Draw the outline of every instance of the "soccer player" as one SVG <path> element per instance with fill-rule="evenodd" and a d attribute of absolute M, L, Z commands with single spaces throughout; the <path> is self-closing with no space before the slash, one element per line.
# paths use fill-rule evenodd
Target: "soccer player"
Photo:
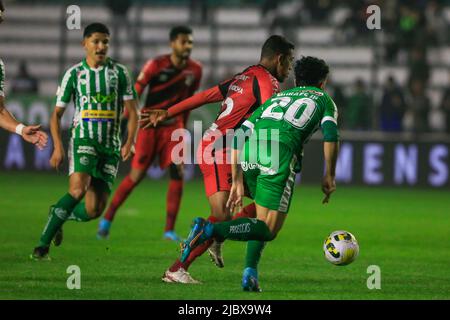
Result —
<path fill-rule="evenodd" d="M 245 181 L 249 191 L 256 204 L 257 219 L 241 218 L 227 222 L 213 224 L 201 218 L 196 218 L 190 234 L 183 244 L 181 260 L 185 261 L 193 249 L 210 239 L 248 241 L 247 249 L 246 266 L 243 273 L 242 286 L 245 291 L 259 291 L 257 267 L 266 241 L 274 241 L 286 218 L 292 198 L 296 173 L 300 172 L 303 153 L 303 146 L 320 126 L 324 137 L 325 174 L 322 183 L 322 190 L 325 195 L 323 203 L 328 203 L 331 193 L 336 190 L 335 171 L 338 149 L 337 109 L 333 101 L 324 90 L 329 68 L 323 60 L 308 56 L 297 61 L 295 67 L 296 87 L 277 94 L 256 110 L 242 125 L 236 134 L 232 154 L 232 177 L 233 181 L 227 205 L 231 210 L 242 205 Z M 246 131 L 251 136 L 245 141 L 244 135 Z M 240 152 L 244 144 L 242 156 Z"/>
<path fill-rule="evenodd" d="M 5 104 L 5 95 L 4 91 L 5 75 L 5 69 L 3 61 L 0 58 L 0 126 L 8 131 L 21 135 L 24 140 L 35 145 L 41 150 L 47 145 L 48 137 L 46 133 L 40 130 L 41 125 L 36 125 L 26 126 L 23 124 L 18 122 L 10 112 L 6 109 Z M 1 0 L 0 3 L 0 23 L 2 23 L 4 19 L 3 17 L 5 9 Z"/>
<path fill-rule="evenodd" d="M 66 71 L 57 92 L 56 106 L 51 118 L 51 132 L 54 143 L 54 148 L 50 163 L 53 168 L 58 169 L 64 160 L 64 150 L 61 138 L 60 127 L 61 118 L 68 103 L 73 100 L 76 109 L 73 119 L 68 149 L 69 171 L 69 191 L 51 207 L 48 220 L 38 244 L 31 256 L 34 259 L 48 259 L 49 246 L 52 240 L 57 247 L 62 242 L 62 226 L 66 220 L 87 221 L 99 217 L 106 205 L 121 159 L 125 161 L 131 157 L 138 125 L 137 96 L 126 67 L 107 57 L 110 37 L 108 28 L 100 23 L 91 23 L 84 30 L 82 43 L 86 52 L 86 58 Z M 125 143 L 121 147 L 120 119 L 124 106 L 129 113 L 128 134 Z M 84 197 L 85 202 L 81 202 Z"/>
<path fill-rule="evenodd" d="M 166 223 L 164 235 L 165 239 L 179 241 L 180 239 L 174 230 L 175 223 L 181 200 L 183 185 L 183 164 L 176 165 L 172 163 L 171 158 L 172 149 L 176 144 L 171 138 L 172 132 L 185 126 L 189 114 L 185 112 L 176 117 L 163 122 L 156 128 L 139 129 L 136 144 L 136 152 L 133 158 L 130 172 L 123 180 L 115 193 L 104 217 L 100 222 L 97 234 L 98 238 L 106 238 L 109 234 L 111 224 L 117 211 L 132 191 L 142 180 L 156 156 L 159 156 L 159 164 L 161 168 L 169 167 L 170 181 L 166 199 L 167 203 Z M 139 97 L 143 92 L 145 88 L 149 87 L 145 105 L 143 110 L 166 109 L 172 105 L 193 95 L 198 88 L 201 80 L 202 70 L 200 63 L 190 58 L 193 45 L 193 39 L 192 30 L 185 26 L 178 26 L 171 29 L 169 36 L 172 50 L 171 54 L 163 55 L 147 61 L 140 74 L 135 85 Z"/>
<path fill-rule="evenodd" d="M 238 128 L 255 110 L 275 93 L 279 92 L 279 83 L 285 80 L 289 74 L 292 65 L 294 45 L 281 36 L 273 35 L 266 40 L 262 47 L 259 64 L 251 66 L 228 80 L 214 87 L 200 93 L 173 106 L 167 110 L 157 111 L 142 115 L 142 122 L 149 126 L 158 122 L 177 115 L 182 112 L 196 108 L 207 103 L 223 101 L 220 112 L 215 121 L 204 135 L 197 152 L 197 160 L 203 175 L 206 193 L 211 210 L 208 220 L 212 222 L 225 221 L 231 219 L 231 213 L 226 204 L 231 186 L 230 147 L 219 142 L 226 140 L 227 130 Z M 214 242 L 210 240 L 193 250 L 188 258 L 182 263 L 178 258 L 165 273 L 162 280 L 166 282 L 191 283 L 199 283 L 187 271 L 192 262 L 210 247 L 209 253 L 214 263 L 219 267 L 223 267 L 223 259 L 221 253 L 221 242 Z M 255 204 L 250 204 L 232 218 L 237 218 L 242 216 L 251 217 L 256 217 Z"/>

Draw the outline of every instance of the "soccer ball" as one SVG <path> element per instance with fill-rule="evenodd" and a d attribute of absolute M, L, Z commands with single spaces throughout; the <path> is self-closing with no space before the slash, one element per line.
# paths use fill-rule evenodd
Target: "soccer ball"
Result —
<path fill-rule="evenodd" d="M 333 264 L 341 266 L 349 264 L 355 260 L 359 253 L 359 246 L 357 240 L 352 233 L 345 231 L 341 230 L 339 231 L 334 231 L 325 239 L 323 247 L 324 254 L 326 259 Z"/>

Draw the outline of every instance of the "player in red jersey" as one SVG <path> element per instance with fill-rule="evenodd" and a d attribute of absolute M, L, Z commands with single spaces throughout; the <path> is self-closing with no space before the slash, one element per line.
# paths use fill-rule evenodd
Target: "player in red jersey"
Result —
<path fill-rule="evenodd" d="M 173 164 L 170 157 L 173 146 L 177 143 L 171 141 L 171 135 L 174 130 L 184 127 L 189 113 L 184 112 L 171 119 L 160 123 L 157 128 L 142 128 L 138 131 L 135 154 L 133 158 L 130 173 L 125 177 L 116 191 L 104 217 L 100 222 L 97 237 L 106 238 L 109 234 L 111 224 L 118 209 L 134 188 L 144 178 L 149 167 L 157 155 L 159 156 L 159 164 L 161 168 L 169 167 L 170 179 L 167 197 L 167 214 L 164 238 L 177 241 L 181 239 L 174 233 L 174 227 L 180 204 L 183 186 L 183 166 Z M 157 109 L 166 109 L 178 102 L 192 96 L 199 87 L 202 74 L 202 68 L 200 63 L 190 58 L 193 45 L 192 30 L 184 25 L 173 28 L 170 32 L 170 43 L 172 50 L 171 54 L 163 55 L 147 61 L 136 81 L 135 88 L 140 97 L 147 86 L 148 92 L 142 111 Z"/>
<path fill-rule="evenodd" d="M 222 101 L 221 111 L 215 121 L 206 132 L 199 147 L 197 154 L 197 160 L 203 175 L 206 193 L 211 209 L 211 214 L 208 218 L 212 223 L 231 219 L 231 212 L 226 205 L 231 187 L 231 172 L 230 155 L 231 149 L 224 144 L 211 142 L 227 140 L 226 130 L 236 129 L 261 105 L 274 94 L 280 91 L 279 84 L 288 76 L 292 66 L 294 45 L 281 36 L 274 35 L 268 38 L 262 48 L 259 64 L 251 66 L 232 78 L 214 87 L 199 93 L 173 106 L 167 110 L 158 110 L 143 114 L 141 121 L 146 128 L 184 112 L 208 103 Z M 209 253 L 212 259 L 218 267 L 223 267 L 223 260 L 221 254 L 221 243 L 208 241 L 194 249 L 183 264 L 179 259 L 165 272 L 162 280 L 166 282 L 191 283 L 198 283 L 187 271 L 192 262 L 209 248 Z M 234 219 L 240 217 L 256 217 L 255 206 L 253 202 L 232 218 Z"/>

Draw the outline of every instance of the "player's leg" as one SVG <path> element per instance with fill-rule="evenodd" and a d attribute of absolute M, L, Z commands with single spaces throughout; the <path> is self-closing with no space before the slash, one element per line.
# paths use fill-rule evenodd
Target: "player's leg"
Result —
<path fill-rule="evenodd" d="M 52 240 L 58 232 L 62 232 L 61 228 L 64 223 L 69 217 L 71 213 L 82 199 L 87 191 L 91 181 L 91 177 L 89 174 L 82 172 L 75 172 L 70 175 L 69 182 L 69 191 L 53 205 L 51 206 L 48 221 L 40 238 L 38 246 L 35 248 L 31 257 L 34 259 L 42 259 L 47 257 L 50 244 Z"/>
<path fill-rule="evenodd" d="M 166 201 L 167 201 L 166 225 L 165 227 L 164 238 L 170 240 L 179 241 L 182 239 L 175 233 L 174 228 L 180 205 L 183 189 L 184 168 L 183 164 L 176 165 L 172 163 L 169 166 L 169 174 L 170 178 Z"/>
<path fill-rule="evenodd" d="M 148 168 L 153 160 L 155 152 L 155 143 L 153 143 L 155 133 L 155 129 L 147 129 L 149 130 L 140 129 L 138 133 L 135 149 L 136 152 L 132 160 L 131 169 L 129 173 L 121 182 L 114 194 L 110 204 L 105 214 L 104 218 L 100 221 L 97 236 L 100 239 L 108 237 L 111 225 L 112 222 L 120 206 L 122 205 L 133 190 L 145 176 Z"/>
<path fill-rule="evenodd" d="M 104 210 L 107 204 L 108 199 L 111 192 L 106 182 L 100 179 L 92 178 L 84 198 L 85 202 L 79 202 L 72 212 L 68 220 L 75 220 L 81 222 L 86 222 L 100 217 Z"/>

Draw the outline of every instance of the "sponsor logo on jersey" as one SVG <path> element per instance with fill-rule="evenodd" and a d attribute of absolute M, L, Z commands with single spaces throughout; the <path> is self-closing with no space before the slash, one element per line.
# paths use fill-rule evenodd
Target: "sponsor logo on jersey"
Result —
<path fill-rule="evenodd" d="M 267 175 L 273 175 L 277 173 L 277 171 L 272 168 L 263 166 L 261 164 L 255 163 L 250 163 L 246 161 L 242 161 L 241 163 L 241 167 L 243 171 L 253 170 L 257 168 L 258 169 L 263 173 Z"/>
<path fill-rule="evenodd" d="M 82 119 L 85 121 L 113 121 L 116 117 L 116 111 L 112 110 L 84 110 L 80 113 L 82 114 Z"/>
<path fill-rule="evenodd" d="M 113 103 L 116 99 L 116 94 L 112 93 L 108 95 L 104 95 L 100 93 L 95 93 L 97 94 L 92 94 L 88 96 L 85 95 L 81 96 L 81 103 L 84 104 L 88 103 L 89 104 L 95 104 L 100 103 L 104 104 L 109 103 Z"/>
<path fill-rule="evenodd" d="M 238 75 L 234 77 L 234 79 L 239 80 L 245 81 L 249 79 L 249 76 L 241 74 L 242 75 Z"/>
<path fill-rule="evenodd" d="M 230 86 L 229 90 L 234 91 L 241 94 L 243 93 L 243 88 L 237 85 L 234 85 L 234 84 Z"/>

